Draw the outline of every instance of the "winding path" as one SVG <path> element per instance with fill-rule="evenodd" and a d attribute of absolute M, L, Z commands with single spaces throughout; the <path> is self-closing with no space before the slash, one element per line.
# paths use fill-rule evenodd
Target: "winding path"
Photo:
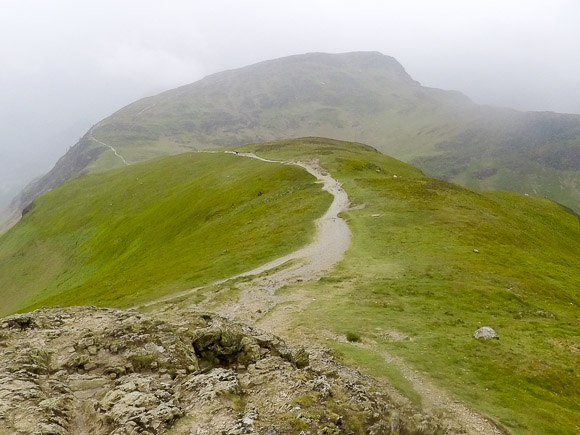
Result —
<path fill-rule="evenodd" d="M 271 280 L 274 276 L 287 281 L 300 277 L 304 282 L 319 276 L 341 260 L 350 243 L 351 232 L 345 220 L 337 216 L 342 212 L 347 210 L 350 204 L 346 192 L 342 189 L 341 184 L 327 173 L 315 162 L 283 162 L 261 158 L 252 153 L 235 153 L 240 156 L 254 158 L 266 162 L 293 165 L 302 167 L 324 185 L 322 189 L 332 194 L 334 198 L 332 204 L 324 215 L 316 221 L 317 232 L 313 241 L 302 249 L 277 259 L 251 271 L 238 275 L 241 277 L 260 274 L 264 272 L 275 268 L 291 260 L 304 259 L 306 264 L 297 265 L 283 270 L 270 277 Z"/>
<path fill-rule="evenodd" d="M 101 141 L 97 139 L 93 136 L 91 134 L 90 139 L 92 140 L 106 147 L 107 147 L 114 152 L 115 155 L 122 161 L 124 165 L 128 166 L 130 165 L 125 159 L 122 155 L 120 155 L 114 147 Z"/>
<path fill-rule="evenodd" d="M 279 267 L 292 260 L 300 261 L 267 277 L 252 282 L 251 289 L 243 292 L 240 300 L 222 309 L 222 314 L 233 314 L 246 312 L 255 312 L 248 305 L 261 307 L 255 309 L 263 312 L 262 306 L 266 303 L 268 310 L 274 303 L 274 293 L 276 289 L 299 279 L 303 281 L 311 280 L 320 276 L 341 260 L 350 243 L 351 233 L 349 227 L 343 219 L 338 217 L 339 213 L 347 210 L 350 204 L 346 193 L 339 182 L 333 178 L 315 162 L 286 162 L 264 159 L 252 153 L 242 153 L 226 151 L 226 153 L 238 155 L 242 158 L 252 158 L 270 163 L 300 166 L 313 175 L 334 198 L 332 204 L 324 215 L 316 221 L 317 231 L 314 240 L 301 249 L 251 270 L 207 285 L 172 294 L 167 297 L 155 300 L 142 305 L 136 308 L 148 307 L 163 302 L 167 302 L 187 296 L 207 287 L 221 284 L 242 277 L 255 276 Z"/>
<path fill-rule="evenodd" d="M 312 300 L 297 288 L 288 296 L 276 296 L 276 290 L 288 284 L 308 281 L 321 276 L 341 260 L 350 243 L 351 233 L 345 221 L 337 215 L 342 212 L 348 210 L 350 204 L 346 193 L 339 182 L 333 178 L 315 162 L 283 162 L 265 159 L 251 153 L 225 152 L 246 158 L 254 158 L 265 162 L 300 166 L 316 177 L 326 191 L 332 194 L 334 198 L 332 204 L 323 216 L 316 221 L 317 233 L 312 242 L 300 249 L 247 272 L 204 286 L 173 294 L 168 297 L 152 301 L 137 308 L 145 307 L 174 300 L 193 294 L 199 290 L 242 277 L 255 276 L 248 282 L 236 283 L 236 287 L 241 291 L 239 298 L 224 302 L 212 310 L 219 314 L 245 322 L 255 323 L 260 322 L 260 327 L 274 333 L 281 333 L 289 318 L 306 307 Z M 489 419 L 464 405 L 450 396 L 427 379 L 421 376 L 400 358 L 378 349 L 375 343 L 358 343 L 358 345 L 378 353 L 388 364 L 395 366 L 421 396 L 424 407 L 444 414 L 443 420 L 452 427 L 469 435 L 478 435 L 487 434 L 500 435 L 506 433 Z M 277 268 L 292 260 L 296 260 L 289 266 L 264 277 L 257 276 L 263 273 Z M 326 331 L 333 340 L 345 342 L 345 337 Z M 390 394 L 401 396 L 394 387 Z M 282 310 L 272 310 L 279 305 Z M 207 300 L 201 306 L 207 306 Z M 273 316 L 265 316 L 273 312 Z"/>

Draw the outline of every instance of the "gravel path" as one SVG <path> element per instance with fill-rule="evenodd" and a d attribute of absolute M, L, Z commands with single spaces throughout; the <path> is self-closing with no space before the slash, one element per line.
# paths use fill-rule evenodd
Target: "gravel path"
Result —
<path fill-rule="evenodd" d="M 282 162 L 265 159 L 251 153 L 228 152 L 242 157 L 253 158 L 267 162 L 300 166 L 317 178 L 324 185 L 323 189 L 332 194 L 334 199 L 326 213 L 316 221 L 317 232 L 313 241 L 303 248 L 252 270 L 211 284 L 218 285 L 237 278 L 255 276 L 252 280 L 235 284 L 240 292 L 239 298 L 222 303 L 211 310 L 221 315 L 251 324 L 258 324 L 262 328 L 273 333 L 284 335 L 286 325 L 313 300 L 297 287 L 290 293 L 282 296 L 275 295 L 277 290 L 286 285 L 295 284 L 312 280 L 321 276 L 341 260 L 350 243 L 351 233 L 345 221 L 337 215 L 342 212 L 348 210 L 350 204 L 346 193 L 339 182 L 333 178 L 315 162 Z M 487 418 L 464 405 L 450 396 L 443 390 L 409 366 L 400 358 L 378 349 L 373 342 L 358 344 L 378 353 L 388 363 L 396 367 L 420 395 L 425 409 L 442 413 L 442 418 L 450 428 L 469 435 L 498 435 L 506 433 Z M 160 302 L 168 302 L 194 293 L 205 287 L 201 287 L 174 294 L 169 297 L 148 303 L 144 306 L 154 305 Z M 275 269 L 292 260 L 297 260 L 290 266 L 263 277 L 256 276 L 266 272 Z M 345 337 L 327 332 L 334 340 L 346 342 Z M 207 307 L 207 299 L 201 306 Z M 393 388 L 391 393 L 399 394 Z"/>
<path fill-rule="evenodd" d="M 316 221 L 317 233 L 314 240 L 303 248 L 246 273 L 242 273 L 239 277 L 256 275 L 275 268 L 291 260 L 304 259 L 307 263 L 298 265 L 283 270 L 268 278 L 288 281 L 298 278 L 307 281 L 318 277 L 341 260 L 350 243 L 351 232 L 344 220 L 337 215 L 342 212 L 347 210 L 350 204 L 346 193 L 339 182 L 333 178 L 315 162 L 289 162 L 288 164 L 302 167 L 324 184 L 323 190 L 327 191 L 333 195 L 334 199 L 326 213 Z M 254 158 L 267 162 L 276 163 L 284 163 L 261 158 L 251 153 L 236 153 L 240 156 Z"/>
<path fill-rule="evenodd" d="M 315 162 L 283 162 L 265 159 L 251 153 L 241 153 L 226 151 L 226 153 L 238 155 L 242 158 L 252 158 L 271 163 L 293 165 L 302 167 L 316 178 L 323 185 L 323 189 L 332 194 L 334 199 L 326 213 L 316 221 L 317 232 L 313 241 L 301 249 L 251 270 L 205 286 L 187 290 L 144 304 L 137 308 L 147 307 L 163 302 L 169 302 L 194 293 L 203 288 L 220 284 L 242 277 L 255 276 L 279 267 L 292 260 L 299 260 L 289 267 L 283 269 L 267 277 L 253 280 L 250 285 L 246 285 L 239 300 L 222 306 L 219 312 L 230 317 L 242 315 L 242 317 L 251 316 L 255 321 L 255 314 L 263 314 L 276 304 L 274 291 L 297 280 L 308 281 L 319 277 L 341 260 L 350 243 L 351 232 L 346 223 L 338 214 L 348 209 L 349 205 L 348 197 L 338 181 L 333 178 Z"/>

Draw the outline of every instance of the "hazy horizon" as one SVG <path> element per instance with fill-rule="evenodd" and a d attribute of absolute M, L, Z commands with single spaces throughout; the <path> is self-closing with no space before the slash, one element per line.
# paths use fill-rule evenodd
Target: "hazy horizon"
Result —
<path fill-rule="evenodd" d="M 137 99 L 198 80 L 210 74 L 284 56 L 313 52 L 379 51 L 397 59 L 414 79 L 427 86 L 461 91 L 477 103 L 531 110 L 580 113 L 580 58 L 574 55 L 576 42 L 580 39 L 580 4 L 571 0 L 511 2 L 443 1 L 435 5 L 423 0 L 403 3 L 366 1 L 273 2 L 259 1 L 244 2 L 220 1 L 209 4 L 181 1 L 105 1 L 89 5 L 67 0 L 58 0 L 49 4 L 38 0 L 26 0 L 2 5 L 0 52 L 5 63 L 0 75 L 0 207 L 27 182 L 51 168 L 57 160 L 91 125 Z"/>

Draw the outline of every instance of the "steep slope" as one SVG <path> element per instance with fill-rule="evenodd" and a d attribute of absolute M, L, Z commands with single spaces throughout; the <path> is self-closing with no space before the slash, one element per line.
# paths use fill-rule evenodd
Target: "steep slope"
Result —
<path fill-rule="evenodd" d="M 460 93 L 423 87 L 411 78 L 395 59 L 375 52 L 359 52 L 343 54 L 312 53 L 269 61 L 236 70 L 218 73 L 192 84 L 141 100 L 124 108 L 96 125 L 56 166 L 47 176 L 28 187 L 14 207 L 25 207 L 33 198 L 75 175 L 103 170 L 148 159 L 157 156 L 216 146 L 237 145 L 301 136 L 322 136 L 367 143 L 387 154 L 413 163 L 433 176 L 483 190 L 495 189 L 527 192 L 549 197 L 575 209 L 580 209 L 580 116 L 549 113 L 528 113 L 476 105 Z"/>
<path fill-rule="evenodd" d="M 63 304 L 97 304 L 111 306 L 127 306 L 175 291 L 189 288 L 240 273 L 300 247 L 310 239 L 314 231 L 313 221 L 330 205 L 330 196 L 315 184 L 316 179 L 300 168 L 270 164 L 250 159 L 240 159 L 231 155 L 198 153 L 170 157 L 103 174 L 80 177 L 37 199 L 19 224 L 0 237 L 0 288 L 2 292 L 1 314 L 5 315 L 30 305 Z"/>

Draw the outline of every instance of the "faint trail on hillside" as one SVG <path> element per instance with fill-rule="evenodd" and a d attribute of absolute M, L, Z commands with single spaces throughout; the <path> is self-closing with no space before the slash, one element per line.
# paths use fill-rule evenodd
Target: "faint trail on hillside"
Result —
<path fill-rule="evenodd" d="M 269 276 L 255 279 L 249 282 L 237 285 L 243 290 L 239 300 L 224 304 L 218 311 L 220 314 L 232 317 L 253 317 L 264 314 L 277 304 L 274 292 L 285 285 L 300 281 L 308 281 L 319 277 L 341 260 L 350 243 L 351 233 L 347 223 L 337 215 L 348 209 L 349 205 L 348 197 L 341 184 L 320 167 L 317 162 L 286 162 L 264 159 L 252 153 L 242 153 L 227 151 L 225 153 L 238 155 L 242 158 L 252 158 L 270 163 L 292 165 L 301 167 L 313 175 L 334 198 L 332 204 L 323 216 L 316 221 L 317 231 L 314 240 L 304 247 L 294 252 L 246 272 L 200 287 L 173 294 L 167 297 L 144 304 L 139 307 L 146 307 L 162 302 L 168 302 L 192 294 L 201 289 L 212 286 L 222 284 L 228 281 L 243 277 L 255 276 L 279 267 L 292 260 L 300 261 Z"/>
<path fill-rule="evenodd" d="M 93 136 L 91 134 L 90 139 L 102 145 L 107 147 L 114 152 L 114 153 L 124 164 L 124 165 L 128 166 L 130 165 L 125 159 L 122 155 L 120 155 L 114 147 L 101 141 L 97 139 Z"/>
<path fill-rule="evenodd" d="M 138 117 L 144 113 L 157 105 L 157 102 L 146 107 L 136 114 L 135 117 Z"/>
<path fill-rule="evenodd" d="M 468 435 L 505 435 L 507 432 L 498 427 L 493 421 L 463 404 L 450 396 L 442 389 L 437 386 L 427 378 L 423 376 L 416 370 L 410 367 L 403 359 L 377 347 L 377 343 L 372 340 L 363 340 L 362 342 L 349 344 L 368 349 L 380 355 L 386 363 L 397 368 L 400 372 L 411 384 L 416 392 L 421 396 L 422 408 L 431 412 L 443 412 L 445 422 L 453 428 L 457 423 L 460 426 L 454 428 Z M 332 340 L 348 343 L 345 337 L 326 331 Z"/>

